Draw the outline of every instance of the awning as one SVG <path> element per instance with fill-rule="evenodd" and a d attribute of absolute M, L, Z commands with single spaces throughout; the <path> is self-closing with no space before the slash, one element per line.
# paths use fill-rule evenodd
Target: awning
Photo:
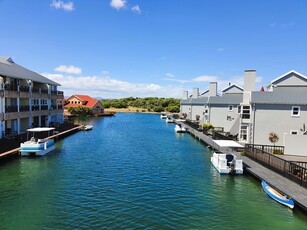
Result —
<path fill-rule="evenodd" d="M 215 143 L 221 147 L 233 147 L 238 148 L 242 148 L 245 147 L 241 145 L 234 141 L 230 140 L 213 140 Z"/>
<path fill-rule="evenodd" d="M 40 132 L 53 130 L 56 128 L 43 127 L 39 127 L 41 128 L 35 128 L 27 129 L 28 132 Z"/>

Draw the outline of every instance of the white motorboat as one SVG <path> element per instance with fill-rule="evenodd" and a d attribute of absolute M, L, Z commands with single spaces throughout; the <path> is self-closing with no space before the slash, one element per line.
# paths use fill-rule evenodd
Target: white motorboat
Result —
<path fill-rule="evenodd" d="M 187 128 L 183 126 L 181 125 L 183 124 L 176 124 L 175 129 L 174 127 L 175 132 L 180 133 L 182 133 L 187 132 Z"/>
<path fill-rule="evenodd" d="M 167 117 L 168 116 L 164 113 L 161 113 L 160 118 L 162 119 L 166 119 Z"/>
<path fill-rule="evenodd" d="M 83 130 L 88 131 L 88 130 L 92 130 L 93 126 L 94 125 L 85 125 Z"/>
<path fill-rule="evenodd" d="M 174 123 L 175 121 L 172 114 L 168 114 L 166 118 L 166 123 Z"/>
<path fill-rule="evenodd" d="M 237 158 L 234 154 L 230 153 L 214 152 L 211 158 L 211 161 L 213 165 L 217 170 L 220 174 L 243 174 L 243 162 L 241 159 L 237 159 Z"/>
<path fill-rule="evenodd" d="M 20 144 L 20 152 L 21 156 L 42 156 L 46 154 L 55 149 L 55 147 L 54 140 L 48 138 L 40 139 L 37 137 L 43 133 L 44 133 L 48 132 L 48 136 L 50 136 L 55 128 L 41 127 L 43 128 L 32 128 L 27 130 L 28 134 L 28 141 L 25 142 Z"/>

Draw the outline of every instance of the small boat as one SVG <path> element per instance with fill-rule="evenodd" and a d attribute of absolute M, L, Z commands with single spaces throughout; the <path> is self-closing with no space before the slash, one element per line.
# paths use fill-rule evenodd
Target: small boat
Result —
<path fill-rule="evenodd" d="M 168 114 L 166 118 L 166 123 L 174 123 L 175 121 L 172 114 Z"/>
<path fill-rule="evenodd" d="M 181 125 L 182 124 L 177 124 L 174 129 L 176 131 L 174 132 L 181 133 L 187 132 L 187 128 Z"/>
<path fill-rule="evenodd" d="M 25 142 L 20 144 L 20 152 L 21 156 L 42 156 L 46 154 L 55 149 L 55 146 L 54 141 L 55 140 L 47 138 L 41 139 L 37 138 L 45 134 L 42 134 L 48 132 L 47 136 L 51 136 L 50 135 L 51 130 L 53 132 L 55 128 L 41 127 L 43 128 L 32 128 L 27 130 L 28 135 L 28 141 Z M 29 138 L 32 134 L 32 136 L 29 140 Z"/>
<path fill-rule="evenodd" d="M 80 129 L 86 131 L 92 130 L 93 126 L 94 125 L 85 125 Z"/>
<path fill-rule="evenodd" d="M 213 165 L 217 170 L 220 174 L 243 174 L 243 162 L 241 159 L 237 159 L 237 158 L 234 154 L 230 153 L 214 152 L 211 158 L 211 161 Z"/>
<path fill-rule="evenodd" d="M 166 119 L 167 117 L 168 116 L 164 113 L 161 113 L 160 118 L 162 119 Z"/>
<path fill-rule="evenodd" d="M 293 200 L 289 197 L 280 193 L 267 184 L 263 179 L 261 183 L 262 185 L 262 187 L 266 194 L 276 201 L 292 209 L 294 208 L 294 204 Z"/>

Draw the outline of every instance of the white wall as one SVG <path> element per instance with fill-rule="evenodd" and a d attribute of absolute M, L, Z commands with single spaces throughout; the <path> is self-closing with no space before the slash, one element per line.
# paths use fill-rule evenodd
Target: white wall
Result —
<path fill-rule="evenodd" d="M 284 154 L 287 155 L 306 156 L 307 156 L 307 135 L 298 135 L 284 134 L 284 144 L 285 150 Z"/>
<path fill-rule="evenodd" d="M 300 131 L 304 123 L 307 123 L 307 106 L 301 106 L 300 117 L 291 117 L 292 105 L 275 105 L 269 104 L 271 105 L 257 105 L 256 110 L 255 116 L 254 131 L 254 144 L 272 145 L 268 138 L 270 132 L 276 133 L 279 137 L 279 141 L 274 144 L 279 145 L 284 145 L 284 133 L 290 133 L 291 130 L 295 130 Z M 251 121 L 253 118 L 253 111 L 251 115 Z"/>

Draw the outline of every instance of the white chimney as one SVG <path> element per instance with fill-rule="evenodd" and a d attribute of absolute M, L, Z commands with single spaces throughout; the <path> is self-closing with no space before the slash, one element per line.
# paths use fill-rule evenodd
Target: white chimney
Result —
<path fill-rule="evenodd" d="M 188 91 L 184 91 L 183 94 L 182 100 L 183 99 L 188 99 Z"/>
<path fill-rule="evenodd" d="M 250 102 L 251 96 L 251 92 L 254 91 L 255 91 L 256 83 L 256 70 L 245 70 L 244 77 L 244 85 L 243 100 L 243 104 L 249 104 Z"/>
<path fill-rule="evenodd" d="M 193 88 L 193 91 L 192 98 L 198 98 L 199 96 L 199 88 Z"/>
<path fill-rule="evenodd" d="M 217 82 L 210 82 L 209 87 L 208 97 L 209 96 L 217 96 Z"/>

